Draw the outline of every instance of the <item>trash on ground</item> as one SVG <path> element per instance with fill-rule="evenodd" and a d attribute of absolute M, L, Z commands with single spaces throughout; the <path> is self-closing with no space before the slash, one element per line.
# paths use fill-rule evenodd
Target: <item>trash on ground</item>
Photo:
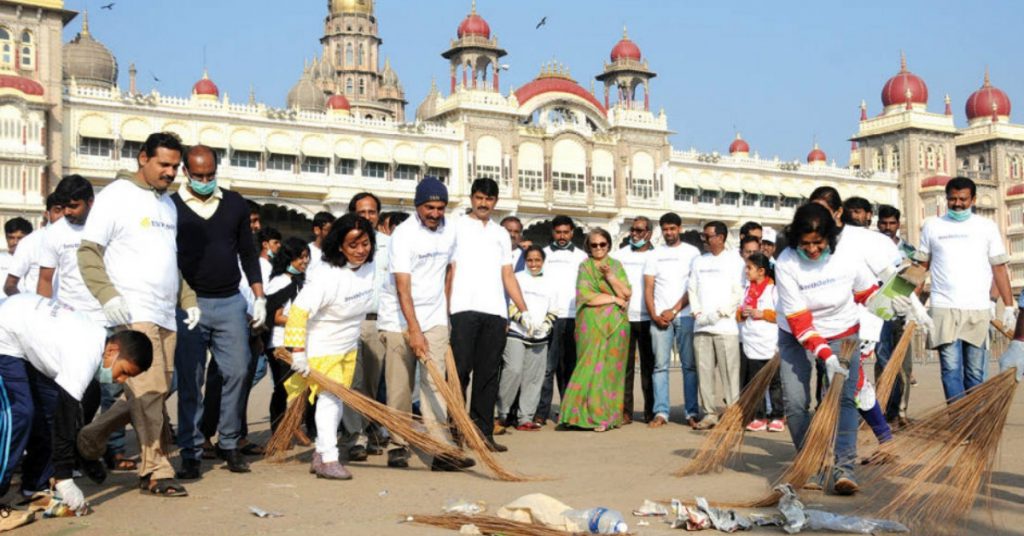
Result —
<path fill-rule="evenodd" d="M 638 517 L 667 516 L 669 512 L 665 506 L 659 503 L 647 499 L 646 498 L 641 506 L 632 512 L 633 516 Z"/>
<path fill-rule="evenodd" d="M 641 527 L 645 527 L 650 526 L 650 523 L 648 521 L 644 520 L 641 520 L 637 522 L 637 526 Z"/>
<path fill-rule="evenodd" d="M 753 525 L 749 519 L 733 510 L 711 507 L 704 497 L 696 497 L 696 506 L 687 506 L 677 500 L 673 499 L 672 508 L 676 518 L 669 521 L 671 528 L 682 528 L 688 531 L 693 531 L 709 529 L 714 529 L 728 533 L 751 529 Z"/>
<path fill-rule="evenodd" d="M 621 512 L 603 507 L 597 507 L 585 510 L 568 510 L 561 514 L 571 522 L 573 531 L 594 534 L 628 534 L 628 527 Z"/>
<path fill-rule="evenodd" d="M 281 517 L 284 515 L 282 513 L 266 511 L 256 506 L 249 506 L 249 511 L 254 515 L 260 518 L 272 518 Z"/>
<path fill-rule="evenodd" d="M 786 532 L 792 534 L 798 533 L 805 529 L 815 531 L 823 530 L 848 533 L 873 534 L 883 532 L 910 532 L 906 525 L 893 521 L 838 514 L 814 509 L 805 509 L 792 487 L 788 484 L 778 486 L 774 488 L 782 494 L 778 507 L 784 519 L 781 525 Z"/>
<path fill-rule="evenodd" d="M 562 513 L 572 508 L 553 497 L 540 493 L 533 493 L 518 498 L 500 508 L 496 513 L 498 517 L 513 521 L 543 525 L 551 528 L 563 530 L 572 530 Z"/>
<path fill-rule="evenodd" d="M 481 535 L 483 534 L 479 528 L 474 524 L 466 524 L 461 526 L 459 530 L 459 534 L 468 535 Z"/>
<path fill-rule="evenodd" d="M 377 493 L 379 497 L 384 497 L 388 495 L 389 494 L 388 490 L 383 490 Z"/>
<path fill-rule="evenodd" d="M 471 501 L 464 499 L 448 499 L 442 509 L 446 513 L 457 513 L 471 515 L 477 514 L 485 512 L 487 507 L 485 502 L 481 501 Z"/>

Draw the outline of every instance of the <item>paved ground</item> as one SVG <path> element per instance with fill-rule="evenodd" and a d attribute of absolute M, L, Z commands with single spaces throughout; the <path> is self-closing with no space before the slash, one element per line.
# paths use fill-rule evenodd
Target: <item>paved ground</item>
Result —
<path fill-rule="evenodd" d="M 605 506 L 629 512 L 645 500 L 702 495 L 719 500 L 743 500 L 759 496 L 793 456 L 788 434 L 748 434 L 743 462 L 720 474 L 679 479 L 668 474 L 683 464 L 704 436 L 677 423 L 681 421 L 681 382 L 679 369 L 672 370 L 673 424 L 653 431 L 638 423 L 605 434 L 554 431 L 550 426 L 539 433 L 516 432 L 499 439 L 511 448 L 500 459 L 510 467 L 529 474 L 548 476 L 548 480 L 523 483 L 504 483 L 491 480 L 481 473 L 455 474 L 432 473 L 417 461 L 407 470 L 387 469 L 383 456 L 350 466 L 356 478 L 348 482 L 320 481 L 307 473 L 309 452 L 300 453 L 299 460 L 276 465 L 258 460 L 249 475 L 235 475 L 208 461 L 204 480 L 189 484 L 190 497 L 171 499 L 144 496 L 135 490 L 135 474 L 116 473 L 100 488 L 83 479 L 79 481 L 97 511 L 85 518 L 39 520 L 17 534 L 79 534 L 83 535 L 313 533 L 411 535 L 456 533 L 397 523 L 404 513 L 437 513 L 447 499 L 462 498 L 487 501 L 492 510 L 528 492 L 545 492 L 575 507 Z M 981 501 L 962 532 L 974 534 L 1024 534 L 1024 461 L 1018 446 L 1024 444 L 1024 396 L 1017 396 L 1005 434 L 1003 455 L 993 479 L 993 501 L 989 511 Z M 913 392 L 912 416 L 942 401 L 937 363 L 916 369 L 919 384 Z M 250 414 L 257 440 L 266 440 L 265 406 L 270 391 L 266 380 L 256 389 Z M 851 514 L 864 504 L 864 498 L 837 498 L 816 493 L 804 496 L 804 502 Z M 627 521 L 640 535 L 673 533 L 656 520 L 643 528 L 627 513 Z M 251 505 L 285 514 L 277 519 L 258 519 L 248 512 Z"/>

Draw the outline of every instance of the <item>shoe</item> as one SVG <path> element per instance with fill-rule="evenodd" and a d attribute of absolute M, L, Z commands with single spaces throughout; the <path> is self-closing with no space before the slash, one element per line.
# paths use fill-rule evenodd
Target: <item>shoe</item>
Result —
<path fill-rule="evenodd" d="M 918 384 L 918 382 L 915 376 L 913 375 L 911 375 L 909 383 L 913 386 Z"/>
<path fill-rule="evenodd" d="M 627 425 L 632 424 L 633 420 L 631 416 L 629 415 L 624 415 L 622 419 L 621 424 L 623 426 Z"/>
<path fill-rule="evenodd" d="M 746 431 L 751 432 L 762 432 L 767 430 L 768 426 L 765 420 L 759 419 L 755 419 L 746 426 Z"/>
<path fill-rule="evenodd" d="M 35 513 L 22 510 L 17 510 L 13 509 L 8 505 L 4 503 L 0 503 L 0 532 L 10 531 L 14 529 L 28 524 L 35 520 Z"/>
<path fill-rule="evenodd" d="M 452 472 L 464 470 L 475 466 L 475 460 L 467 457 L 451 459 L 446 457 L 435 457 L 431 465 L 431 471 L 446 472 Z"/>
<path fill-rule="evenodd" d="M 659 428 L 664 426 L 667 422 L 666 418 L 661 415 L 657 415 L 648 425 L 649 428 Z"/>
<path fill-rule="evenodd" d="M 366 461 L 368 458 L 368 451 L 366 447 L 362 445 L 354 445 L 349 449 L 348 454 L 348 461 L 353 462 L 357 462 Z"/>
<path fill-rule="evenodd" d="M 542 429 L 542 426 L 533 421 L 529 421 L 516 426 L 516 430 L 521 431 L 538 431 Z"/>
<path fill-rule="evenodd" d="M 696 418 L 691 416 L 692 417 L 688 417 L 687 421 L 687 425 L 691 427 L 691 429 L 692 429 L 696 430 L 699 423 L 699 422 Z"/>
<path fill-rule="evenodd" d="M 837 468 L 833 471 L 834 483 L 833 488 L 836 495 L 847 496 L 853 495 L 859 491 L 859 487 L 852 473 L 852 472 Z"/>
<path fill-rule="evenodd" d="M 217 450 L 218 457 L 227 462 L 227 468 L 234 473 L 247 473 L 251 471 L 249 464 L 238 449 L 222 449 L 218 447 Z"/>
<path fill-rule="evenodd" d="M 507 432 L 507 428 L 504 424 L 504 421 L 501 419 L 495 419 L 493 427 L 493 435 L 503 435 Z"/>
<path fill-rule="evenodd" d="M 368 455 L 378 456 L 383 454 L 385 451 L 384 446 L 371 443 L 368 443 L 365 448 Z"/>
<path fill-rule="evenodd" d="M 403 447 L 399 447 L 388 451 L 388 461 L 387 463 L 388 467 L 397 468 L 407 468 L 409 464 L 408 464 L 411 454 L 407 448 Z"/>
<path fill-rule="evenodd" d="M 337 461 L 329 462 L 325 463 L 317 459 L 318 463 L 313 466 L 314 473 L 316 474 L 317 478 L 321 478 L 333 480 L 352 480 L 352 475 L 342 464 Z"/>
<path fill-rule="evenodd" d="M 202 459 L 211 460 L 217 460 L 217 455 L 216 448 L 209 439 L 204 441 L 202 448 Z"/>
<path fill-rule="evenodd" d="M 485 440 L 489 451 L 494 452 L 503 453 L 508 451 L 508 447 L 504 445 L 496 443 L 493 438 L 489 438 Z"/>
<path fill-rule="evenodd" d="M 544 427 L 547 422 L 547 418 L 535 417 L 532 421 L 540 427 Z"/>
<path fill-rule="evenodd" d="M 821 475 L 816 475 L 810 476 L 802 488 L 805 490 L 819 491 L 823 490 L 823 484 Z"/>
<path fill-rule="evenodd" d="M 709 430 L 713 428 L 718 424 L 718 420 L 717 416 L 713 415 L 706 415 L 702 420 L 698 422 L 695 428 L 697 430 Z"/>
<path fill-rule="evenodd" d="M 316 466 L 322 463 L 322 458 L 318 452 L 314 451 L 312 457 L 311 466 L 310 464 L 309 473 L 314 475 L 316 471 L 315 468 Z"/>
<path fill-rule="evenodd" d="M 195 459 L 183 458 L 181 461 L 181 469 L 175 472 L 175 478 L 181 480 L 197 480 L 201 478 L 201 468 L 202 464 L 201 460 Z"/>
<path fill-rule="evenodd" d="M 897 424 L 899 428 L 904 428 L 910 426 L 911 422 L 906 416 L 902 415 L 900 415 L 897 419 Z"/>
<path fill-rule="evenodd" d="M 779 419 L 774 419 L 768 423 L 767 432 L 783 432 L 785 429 L 785 424 L 783 420 Z"/>

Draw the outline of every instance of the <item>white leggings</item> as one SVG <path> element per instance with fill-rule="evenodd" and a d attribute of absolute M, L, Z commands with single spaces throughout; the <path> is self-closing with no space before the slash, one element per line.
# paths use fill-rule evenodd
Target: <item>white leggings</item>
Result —
<path fill-rule="evenodd" d="M 332 394 L 321 391 L 318 396 L 315 412 L 315 419 L 317 430 L 317 435 L 315 445 L 316 452 L 320 454 L 322 462 L 326 463 L 339 461 L 339 452 L 337 446 L 337 436 L 343 413 L 343 402 Z"/>

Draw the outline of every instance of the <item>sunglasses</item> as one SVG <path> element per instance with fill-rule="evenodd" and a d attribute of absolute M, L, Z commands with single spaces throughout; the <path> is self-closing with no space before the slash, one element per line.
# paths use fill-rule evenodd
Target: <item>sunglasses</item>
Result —
<path fill-rule="evenodd" d="M 600 242 L 596 243 L 590 243 L 589 246 L 593 249 L 603 248 L 607 248 L 609 244 L 606 242 Z"/>
<path fill-rule="evenodd" d="M 632 228 L 629 230 L 633 233 L 645 233 L 649 230 L 642 228 Z"/>

